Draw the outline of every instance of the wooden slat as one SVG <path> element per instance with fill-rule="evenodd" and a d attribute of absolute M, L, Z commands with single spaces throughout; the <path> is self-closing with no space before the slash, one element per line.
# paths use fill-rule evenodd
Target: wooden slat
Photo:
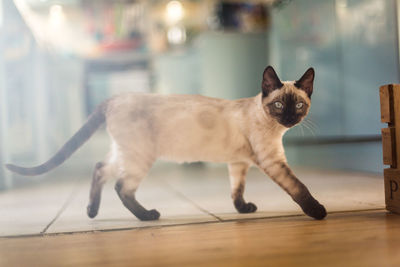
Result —
<path fill-rule="evenodd" d="M 393 168 L 397 167 L 396 163 L 396 155 L 395 130 L 394 128 L 383 128 L 382 130 L 381 128 L 382 136 L 382 144 L 383 158 L 383 162 L 385 165 L 389 165 Z"/>
<path fill-rule="evenodd" d="M 393 118 L 393 114 L 391 114 L 391 107 L 390 103 L 391 103 L 390 99 L 391 93 L 390 94 L 391 86 L 393 85 L 383 85 L 385 86 L 381 86 L 379 91 L 380 95 L 380 102 L 381 118 L 381 122 L 385 123 L 389 123 L 392 122 Z"/>
<path fill-rule="evenodd" d="M 391 87 L 391 93 L 393 96 L 390 101 L 392 102 L 393 107 L 391 113 L 392 122 L 388 125 L 396 128 L 400 128 L 400 85 L 394 84 L 389 86 L 389 90 Z M 395 132 L 395 141 L 396 147 L 395 152 L 396 156 L 396 162 L 395 166 L 399 167 L 400 165 L 400 149 L 396 149 L 400 144 L 400 130 Z"/>
<path fill-rule="evenodd" d="M 400 170 L 388 168 L 384 170 L 384 178 L 385 196 L 386 208 L 391 211 L 393 212 L 400 213 Z"/>
<path fill-rule="evenodd" d="M 233 222 L 142 229 L 136 230 L 88 233 L 25 238 L 0 239 L 0 266 L 94 266 L 98 267 L 107 266 L 215 266 L 361 266 L 400 266 L 400 216 L 380 211 L 332 214 L 322 221 L 316 221 L 305 216 Z"/>
<path fill-rule="evenodd" d="M 397 168 L 400 166 L 400 84 L 391 84 L 380 87 L 381 115 L 381 121 L 389 123 L 389 128 L 382 129 L 383 160 L 384 164 L 391 165 L 392 168 L 384 169 L 384 175 L 385 199 L 387 209 L 393 212 L 400 213 L 400 169 Z"/>

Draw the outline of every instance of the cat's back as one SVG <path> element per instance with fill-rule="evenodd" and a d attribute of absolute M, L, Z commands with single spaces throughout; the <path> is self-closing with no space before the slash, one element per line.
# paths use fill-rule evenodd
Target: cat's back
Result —
<path fill-rule="evenodd" d="M 234 101 L 214 98 L 197 95 L 173 95 L 139 94 L 128 93 L 114 98 L 110 101 L 107 118 L 108 131 L 116 142 L 126 148 L 137 149 L 137 142 L 133 147 L 132 140 L 141 140 L 140 145 L 146 144 L 145 148 L 152 147 L 157 151 L 157 156 L 167 159 L 172 159 L 176 161 L 199 161 L 203 160 L 221 162 L 228 161 L 233 152 L 247 144 L 241 127 L 244 122 L 242 115 L 243 104 L 247 100 Z M 238 157 L 240 153 L 236 153 Z"/>
<path fill-rule="evenodd" d="M 173 95 L 175 94 L 168 95 L 144 93 L 122 93 L 110 99 L 108 105 L 108 113 L 138 110 L 151 112 L 155 113 L 162 112 L 175 111 L 188 112 L 200 109 L 216 109 L 221 111 L 226 108 L 228 108 L 233 105 L 230 100 L 215 98 L 199 95 Z"/>

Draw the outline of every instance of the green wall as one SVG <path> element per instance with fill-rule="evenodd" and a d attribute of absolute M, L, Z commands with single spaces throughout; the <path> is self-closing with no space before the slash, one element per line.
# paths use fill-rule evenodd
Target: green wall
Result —
<path fill-rule="evenodd" d="M 348 137 L 360 137 L 380 135 L 380 128 L 385 127 L 380 121 L 379 98 L 379 85 L 399 82 L 396 7 L 394 0 L 383 1 L 379 0 L 350 0 L 346 1 L 324 0 L 306 0 L 302 1 L 293 1 L 272 13 L 273 23 L 271 34 L 271 59 L 278 68 L 283 79 L 297 79 L 310 65 L 316 69 L 315 86 L 309 118 L 313 123 L 312 132 L 305 127 L 304 136 L 312 138 L 343 136 Z M 381 172 L 383 167 L 380 142 L 372 143 L 303 147 L 288 147 L 289 160 L 295 164 L 316 166 L 326 168 L 337 168 Z M 301 138 L 303 134 L 301 126 L 290 131 L 285 138 Z"/>

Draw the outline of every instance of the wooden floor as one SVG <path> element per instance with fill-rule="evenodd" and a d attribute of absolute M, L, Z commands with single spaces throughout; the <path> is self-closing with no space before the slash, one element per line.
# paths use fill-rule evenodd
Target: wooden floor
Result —
<path fill-rule="evenodd" d="M 383 210 L 376 211 L 353 212 L 330 214 L 324 221 L 317 221 L 301 216 L 216 223 L 209 223 L 129 230 L 51 235 L 0 239 L 0 266 L 347 266 L 400 266 L 400 216 L 387 213 Z"/>

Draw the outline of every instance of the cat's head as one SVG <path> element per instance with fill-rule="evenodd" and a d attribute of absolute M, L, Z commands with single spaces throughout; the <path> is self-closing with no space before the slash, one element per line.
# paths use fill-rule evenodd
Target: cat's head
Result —
<path fill-rule="evenodd" d="M 311 103 L 311 95 L 313 91 L 313 84 L 315 73 L 313 68 L 309 68 L 299 80 L 290 82 L 291 81 L 286 81 L 282 82 L 278 77 L 274 69 L 269 65 L 264 71 L 262 85 L 262 102 L 263 108 L 267 115 L 275 119 L 279 123 L 285 127 L 288 128 L 292 127 L 302 121 L 308 113 Z"/>

